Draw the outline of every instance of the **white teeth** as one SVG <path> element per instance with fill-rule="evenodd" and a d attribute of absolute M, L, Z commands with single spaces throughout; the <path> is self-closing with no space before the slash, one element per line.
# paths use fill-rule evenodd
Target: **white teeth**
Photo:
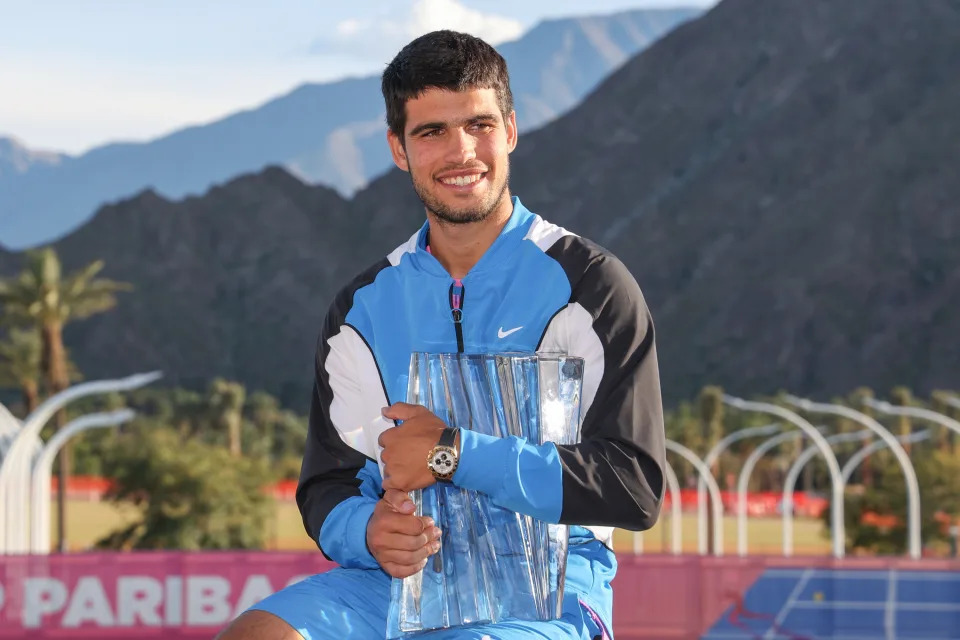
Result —
<path fill-rule="evenodd" d="M 445 178 L 440 180 L 445 184 L 460 186 L 464 186 L 475 183 L 481 178 L 481 174 L 473 174 L 466 176 L 460 176 L 452 178 Z"/>

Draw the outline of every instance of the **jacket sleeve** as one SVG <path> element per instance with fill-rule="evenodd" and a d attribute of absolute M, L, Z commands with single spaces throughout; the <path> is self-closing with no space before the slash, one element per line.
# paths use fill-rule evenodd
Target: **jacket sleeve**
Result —
<path fill-rule="evenodd" d="M 621 261 L 591 243 L 574 236 L 563 239 L 555 249 L 571 283 L 571 301 L 548 323 L 539 350 L 560 351 L 585 358 L 582 411 L 581 443 L 574 445 L 534 444 L 515 437 L 501 439 L 465 431 L 461 433 L 461 461 L 452 481 L 460 486 L 486 493 L 499 505 L 552 522 L 642 530 L 652 527 L 658 517 L 664 489 L 665 437 L 653 322 L 637 283 Z"/>
<path fill-rule="evenodd" d="M 380 494 L 382 482 L 377 464 L 367 455 L 369 447 L 363 425 L 378 417 L 385 397 L 377 377 L 376 386 L 369 385 L 370 367 L 376 378 L 376 364 L 366 344 L 355 329 L 343 321 L 344 313 L 338 312 L 336 301 L 321 331 L 315 362 L 315 381 L 310 414 L 308 434 L 296 497 L 306 530 L 326 557 L 345 567 L 374 568 L 378 565 L 366 546 L 366 528 Z"/>

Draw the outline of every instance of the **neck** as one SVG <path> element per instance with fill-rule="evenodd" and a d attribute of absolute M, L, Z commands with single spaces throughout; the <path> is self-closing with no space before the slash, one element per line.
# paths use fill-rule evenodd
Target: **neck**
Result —
<path fill-rule="evenodd" d="M 499 236 L 501 231 L 511 217 L 513 210 L 512 200 L 509 193 L 505 193 L 501 201 L 493 211 L 482 221 L 462 224 L 452 224 L 438 219 L 431 211 L 427 210 L 429 225 L 429 243 L 431 252 L 453 278 L 460 279 L 468 273 Z"/>

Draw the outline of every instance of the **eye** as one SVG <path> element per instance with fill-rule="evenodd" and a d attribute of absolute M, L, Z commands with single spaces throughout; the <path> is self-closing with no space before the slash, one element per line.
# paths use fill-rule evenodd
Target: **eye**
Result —
<path fill-rule="evenodd" d="M 424 131 L 420 136 L 425 138 L 429 137 L 435 137 L 440 134 L 441 130 L 439 129 L 431 129 Z"/>

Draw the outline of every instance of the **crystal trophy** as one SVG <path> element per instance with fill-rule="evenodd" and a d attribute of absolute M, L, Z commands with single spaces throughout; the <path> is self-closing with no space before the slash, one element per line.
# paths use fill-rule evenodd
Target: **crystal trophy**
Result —
<path fill-rule="evenodd" d="M 566 560 L 568 534 L 566 525 L 552 525 L 496 505 L 485 494 L 456 487 L 446 482 L 411 493 L 417 516 L 431 516 L 442 531 L 440 550 L 428 559 L 425 569 L 405 579 L 393 579 L 387 633 L 388 640 L 407 637 L 417 633 L 456 626 L 494 623 L 505 619 L 550 620 L 560 616 Z M 579 442 L 580 404 L 584 360 L 558 353 L 458 354 L 413 353 L 410 364 L 407 402 L 425 406 L 449 425 L 497 437 L 520 436 L 533 443 L 571 444 Z"/>

